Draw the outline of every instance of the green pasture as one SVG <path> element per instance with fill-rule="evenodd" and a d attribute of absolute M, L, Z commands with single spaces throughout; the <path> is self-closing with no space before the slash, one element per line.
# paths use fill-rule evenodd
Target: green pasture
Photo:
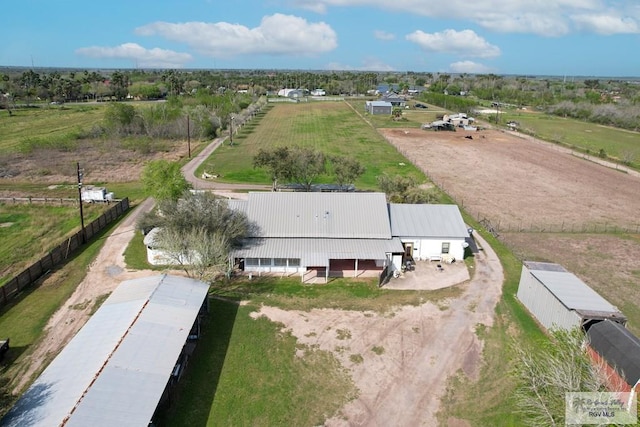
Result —
<path fill-rule="evenodd" d="M 67 204 L 63 205 L 25 204 L 0 203 L 0 248 L 0 284 L 5 282 L 52 249 L 61 243 L 68 237 L 80 229 L 80 219 L 78 206 Z M 84 220 L 86 224 L 97 218 L 106 209 L 108 205 L 91 204 L 83 206 Z"/>
<path fill-rule="evenodd" d="M 547 115 L 542 113 L 509 111 L 502 116 L 500 120 L 504 123 L 512 120 L 518 122 L 522 131 L 544 140 L 561 144 L 580 151 L 597 155 L 603 150 L 608 157 L 635 164 L 636 167 L 640 166 L 640 133 L 580 121 L 573 119 Z"/>
<path fill-rule="evenodd" d="M 296 104 L 276 104 L 263 115 L 243 127 L 233 138 L 233 146 L 227 142 L 216 150 L 199 168 L 195 174 L 200 175 L 203 171 L 220 175 L 219 182 L 238 183 L 271 184 L 271 180 L 265 170 L 252 168 L 253 159 L 260 149 L 267 149 L 281 145 L 310 147 L 330 155 L 347 156 L 357 159 L 366 167 L 366 171 L 355 184 L 359 189 L 375 189 L 377 185 L 377 177 L 384 173 L 392 175 L 400 174 L 413 176 L 421 182 L 425 180 L 424 174 L 417 169 L 357 114 L 344 102 L 311 102 Z M 325 183 L 331 182 L 331 177 L 325 175 L 318 182 Z"/>
<path fill-rule="evenodd" d="M 51 106 L 15 109 L 10 116 L 5 110 L 0 113 L 0 149 L 3 153 L 24 152 L 36 147 L 57 148 L 72 148 L 75 140 L 101 122 L 104 115 L 104 106 L 98 105 L 66 105 L 64 106 Z"/>

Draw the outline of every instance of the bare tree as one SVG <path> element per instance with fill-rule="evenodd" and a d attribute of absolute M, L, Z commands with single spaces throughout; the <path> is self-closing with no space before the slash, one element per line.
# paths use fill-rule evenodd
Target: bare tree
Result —
<path fill-rule="evenodd" d="M 593 392 L 604 391 L 608 380 L 603 366 L 596 365 L 586 353 L 584 335 L 580 329 L 568 330 L 554 330 L 549 341 L 539 344 L 534 348 L 514 346 L 516 356 L 514 371 L 518 384 L 514 398 L 526 425 L 538 427 L 547 426 L 565 426 L 565 396 L 567 392 Z"/>

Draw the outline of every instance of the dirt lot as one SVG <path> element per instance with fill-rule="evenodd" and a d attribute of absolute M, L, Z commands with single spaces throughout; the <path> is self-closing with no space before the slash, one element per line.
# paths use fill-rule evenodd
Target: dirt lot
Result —
<path fill-rule="evenodd" d="M 640 200 L 637 196 L 640 185 L 640 178 L 575 156 L 556 146 L 538 141 L 534 142 L 496 130 L 444 132 L 427 131 L 418 129 L 384 129 L 380 132 L 414 163 L 424 171 L 471 214 L 478 219 L 488 218 L 493 225 L 511 229 L 562 226 L 578 231 L 585 227 L 610 225 L 626 226 L 636 230 L 639 226 Z"/>

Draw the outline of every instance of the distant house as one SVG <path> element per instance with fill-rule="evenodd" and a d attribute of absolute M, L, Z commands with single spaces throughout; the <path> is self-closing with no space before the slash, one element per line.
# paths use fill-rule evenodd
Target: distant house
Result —
<path fill-rule="evenodd" d="M 393 106 L 390 102 L 380 101 L 366 101 L 365 105 L 365 109 L 369 114 L 374 115 L 391 115 L 393 110 Z"/>
<path fill-rule="evenodd" d="M 406 100 L 405 97 L 398 95 L 394 93 L 389 93 L 391 94 L 386 95 L 379 99 L 379 101 L 385 102 L 389 102 L 395 108 L 405 108 L 406 104 Z"/>
<path fill-rule="evenodd" d="M 619 310 L 576 276 L 557 264 L 541 262 L 525 261 L 522 268 L 521 276 L 517 293 L 517 297 L 545 329 L 571 329 L 578 327 L 586 331 L 595 323 L 608 319 L 624 325 L 627 319 Z"/>

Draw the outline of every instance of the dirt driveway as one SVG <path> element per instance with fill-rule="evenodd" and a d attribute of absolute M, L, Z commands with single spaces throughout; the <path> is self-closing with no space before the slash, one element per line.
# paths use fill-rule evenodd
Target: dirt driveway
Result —
<path fill-rule="evenodd" d="M 473 379 L 477 377 L 483 345 L 475 333 L 476 325 L 492 326 L 495 306 L 500 297 L 504 277 L 502 267 L 495 253 L 482 239 L 478 238 L 482 250 L 476 256 L 476 265 L 472 280 L 460 285 L 465 289 L 461 296 L 438 305 L 428 302 L 422 305 L 397 307 L 392 313 L 379 314 L 370 312 L 345 311 L 328 309 L 306 311 L 289 311 L 267 306 L 262 307 L 254 316 L 264 316 L 283 325 L 283 329 L 291 332 L 301 343 L 332 352 L 349 371 L 359 391 L 359 396 L 343 408 L 339 414 L 324 423 L 329 426 L 437 426 L 436 414 L 449 377 L 460 369 Z"/>

